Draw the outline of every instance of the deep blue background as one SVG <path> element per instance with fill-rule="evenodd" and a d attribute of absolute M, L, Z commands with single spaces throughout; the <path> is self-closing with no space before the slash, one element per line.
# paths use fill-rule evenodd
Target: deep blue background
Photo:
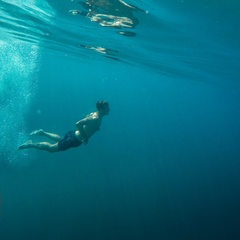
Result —
<path fill-rule="evenodd" d="M 7 169 L 1 176 L 2 187 L 1 202 L 1 233 L 4 239 L 238 239 L 240 235 L 239 230 L 239 145 L 240 141 L 239 128 L 239 97 L 237 90 L 180 79 L 167 79 L 147 71 L 118 64 L 77 61 L 62 59 L 46 54 L 42 62 L 39 78 L 38 91 L 27 118 L 29 131 L 38 128 L 63 134 L 74 127 L 75 122 L 86 114 L 95 110 L 95 102 L 99 99 L 105 99 L 109 101 L 111 109 L 110 115 L 104 118 L 101 130 L 90 140 L 88 145 L 64 152 L 52 154 L 29 149 L 27 158 L 34 157 L 26 166 Z M 37 137 L 33 140 L 43 140 Z"/>

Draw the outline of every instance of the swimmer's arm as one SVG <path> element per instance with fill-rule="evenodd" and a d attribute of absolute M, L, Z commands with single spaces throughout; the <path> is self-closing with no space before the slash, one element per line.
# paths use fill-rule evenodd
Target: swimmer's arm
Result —
<path fill-rule="evenodd" d="M 89 120 L 88 118 L 85 118 L 81 120 L 76 123 L 76 126 L 78 130 L 79 130 L 82 137 L 84 141 L 84 143 L 87 143 L 88 141 L 88 137 L 87 137 L 83 127 L 84 125 L 88 125 L 86 124 L 90 121 Z"/>
<path fill-rule="evenodd" d="M 91 115 L 89 116 L 88 116 L 85 118 L 77 122 L 76 125 L 77 129 L 79 130 L 81 135 L 83 139 L 83 141 L 86 145 L 88 142 L 88 137 L 85 132 L 84 130 L 84 126 L 88 125 L 90 123 L 95 121 L 96 119 L 97 118 Z"/>

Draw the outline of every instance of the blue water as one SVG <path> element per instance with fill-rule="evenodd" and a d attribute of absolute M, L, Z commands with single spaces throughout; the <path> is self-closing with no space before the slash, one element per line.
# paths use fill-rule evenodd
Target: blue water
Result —
<path fill-rule="evenodd" d="M 125 2 L 117 0 L 91 1 L 27 1 L 1 0 L 0 5 L 0 158 L 0 240 L 65 240 L 69 239 L 100 240 L 160 240 L 196 240 L 216 239 L 227 240 L 240 239 L 240 173 L 240 63 L 239 2 L 235 1 L 182 1 L 130 0 Z M 33 150 L 17 151 L 17 147 L 28 139 L 31 131 L 39 128 L 62 135 L 75 127 L 76 122 L 95 109 L 95 104 L 100 98 L 109 101 L 111 112 L 103 121 L 100 131 L 90 139 L 88 145 L 55 154 Z M 41 137 L 34 136 L 32 141 L 43 141 Z"/>

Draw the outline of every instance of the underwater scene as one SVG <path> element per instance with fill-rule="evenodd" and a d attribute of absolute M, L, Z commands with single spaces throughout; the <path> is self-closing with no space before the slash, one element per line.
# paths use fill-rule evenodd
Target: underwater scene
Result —
<path fill-rule="evenodd" d="M 0 203 L 0 240 L 203 240 L 240 240 L 240 43 L 240 1 L 146 0 L 0 0 Z"/>

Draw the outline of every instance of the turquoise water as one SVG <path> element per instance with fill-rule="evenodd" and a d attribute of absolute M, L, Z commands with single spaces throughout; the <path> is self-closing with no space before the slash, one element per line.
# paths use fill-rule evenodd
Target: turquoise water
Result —
<path fill-rule="evenodd" d="M 0 2 L 0 116 L 1 123 L 0 154 L 0 239 L 9 240 L 68 239 L 101 240 L 190 239 L 240 239 L 239 177 L 240 165 L 240 92 L 239 76 L 240 62 L 239 3 L 235 1 L 145 1 L 141 0 L 117 1 L 39 1 L 21 1 L 5 0 Z M 85 146 L 54 154 L 34 150 L 16 151 L 17 147 L 28 139 L 31 131 L 39 128 L 62 135 L 75 127 L 75 122 L 95 110 L 95 102 L 105 98 L 110 104 L 111 112 L 103 121 L 101 129 Z M 36 136 L 31 140 L 39 141 L 44 139 Z"/>

